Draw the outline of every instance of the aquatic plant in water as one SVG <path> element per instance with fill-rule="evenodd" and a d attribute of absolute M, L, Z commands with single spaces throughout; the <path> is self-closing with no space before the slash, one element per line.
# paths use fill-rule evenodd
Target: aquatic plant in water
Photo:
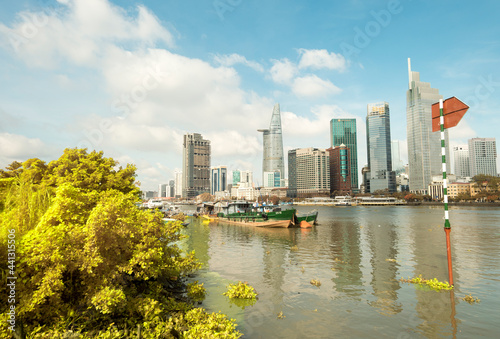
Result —
<path fill-rule="evenodd" d="M 469 304 L 478 303 L 480 302 L 480 299 L 479 298 L 475 298 L 470 294 L 468 295 L 467 295 L 462 298 L 461 299 L 469 303 Z"/>
<path fill-rule="evenodd" d="M 319 280 L 313 279 L 310 281 L 311 284 L 317 286 L 317 287 L 321 286 L 321 282 Z"/>
<path fill-rule="evenodd" d="M 420 285 L 425 285 L 436 291 L 445 290 L 450 290 L 454 287 L 447 282 L 441 282 L 436 279 L 437 278 L 427 280 L 427 279 L 422 278 L 422 274 L 417 277 L 407 279 L 401 278 L 400 281 L 407 283 L 419 284 Z"/>
<path fill-rule="evenodd" d="M 257 296 L 255 289 L 246 282 L 243 282 L 239 281 L 238 284 L 230 284 L 227 291 L 222 294 L 230 298 L 251 299 L 255 300 Z"/>

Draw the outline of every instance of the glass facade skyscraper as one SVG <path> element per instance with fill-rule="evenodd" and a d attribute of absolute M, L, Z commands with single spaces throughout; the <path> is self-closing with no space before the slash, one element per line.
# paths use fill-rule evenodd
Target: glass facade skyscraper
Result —
<path fill-rule="evenodd" d="M 284 178 L 284 162 L 283 147 L 281 123 L 280 108 L 279 104 L 275 104 L 272 115 L 270 125 L 268 129 L 260 129 L 259 132 L 263 132 L 263 161 L 262 182 L 264 182 L 264 172 L 275 172 L 279 171 Z"/>
<path fill-rule="evenodd" d="M 469 153 L 468 146 L 457 146 L 453 148 L 454 158 L 454 175 L 461 177 L 470 177 L 470 168 Z"/>
<path fill-rule="evenodd" d="M 227 190 L 227 167 L 225 166 L 218 166 L 220 167 L 215 167 L 211 169 L 211 192 L 209 192 L 213 195 L 217 192 L 221 192 Z"/>
<path fill-rule="evenodd" d="M 390 122 L 389 105 L 386 101 L 381 103 L 369 104 L 367 107 L 366 128 L 367 140 L 367 149 L 369 173 L 368 178 L 369 182 L 366 183 L 366 191 L 372 193 L 378 190 L 387 190 L 390 192 L 396 192 L 396 185 L 395 174 L 392 170 L 392 162 L 390 130 Z"/>
<path fill-rule="evenodd" d="M 343 144 L 349 149 L 350 153 L 350 167 L 351 187 L 354 191 L 358 189 L 358 170 L 357 147 L 357 140 L 356 119 L 332 119 L 330 122 L 331 147 L 337 147 Z"/>
<path fill-rule="evenodd" d="M 407 134 L 409 177 L 409 188 L 412 193 L 427 194 L 428 185 L 432 180 L 432 176 L 442 174 L 442 163 L 441 140 L 440 131 L 432 132 L 432 105 L 442 99 L 438 89 L 431 88 L 430 83 L 421 82 L 419 73 L 411 71 L 410 59 L 408 59 L 409 83 L 409 88 L 407 92 Z M 447 165 L 450 163 L 448 130 L 445 130 L 445 153 Z"/>

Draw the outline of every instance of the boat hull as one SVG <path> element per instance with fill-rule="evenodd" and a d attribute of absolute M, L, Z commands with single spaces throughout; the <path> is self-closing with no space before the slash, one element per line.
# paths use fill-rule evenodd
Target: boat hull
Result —
<path fill-rule="evenodd" d="M 234 218 L 233 219 L 225 218 L 220 218 L 219 217 L 218 222 L 222 222 L 230 224 L 237 225 L 256 227 L 279 228 L 286 228 L 290 227 L 290 220 L 277 220 L 255 221 L 242 219 L 238 219 Z"/>

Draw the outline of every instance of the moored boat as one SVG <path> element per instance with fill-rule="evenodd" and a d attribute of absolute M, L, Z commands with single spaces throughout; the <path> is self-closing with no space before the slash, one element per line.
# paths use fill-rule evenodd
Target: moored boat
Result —
<path fill-rule="evenodd" d="M 219 211 L 217 215 L 220 221 L 242 225 L 247 225 L 259 227 L 288 227 L 297 225 L 295 214 L 296 210 L 292 208 L 283 210 L 276 208 L 266 211 L 253 205 L 247 201 L 233 201 L 226 204 L 217 206 Z"/>
<path fill-rule="evenodd" d="M 297 214 L 297 218 L 296 223 L 299 224 L 303 221 L 305 221 L 311 224 L 317 224 L 317 222 L 318 210 L 314 210 L 312 211 L 307 213 Z"/>

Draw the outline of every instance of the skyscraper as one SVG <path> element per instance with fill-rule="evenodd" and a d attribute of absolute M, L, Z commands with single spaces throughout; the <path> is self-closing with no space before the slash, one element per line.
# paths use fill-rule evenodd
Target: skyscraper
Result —
<path fill-rule="evenodd" d="M 274 172 L 279 171 L 284 177 L 284 162 L 283 147 L 281 123 L 280 110 L 279 104 L 275 104 L 272 115 L 270 125 L 268 129 L 260 129 L 259 132 L 263 132 L 263 160 L 262 183 L 264 180 L 264 172 Z"/>
<path fill-rule="evenodd" d="M 395 174 L 392 170 L 391 139 L 390 136 L 390 125 L 389 104 L 386 102 L 379 102 L 381 103 L 368 104 L 367 109 L 366 125 L 367 143 L 367 150 L 369 173 L 367 177 L 370 183 L 366 183 L 366 192 L 372 193 L 378 190 L 387 190 L 390 192 L 396 192 L 396 183 Z"/>
<path fill-rule="evenodd" d="M 425 194 L 427 193 L 428 184 L 432 181 L 432 176 L 442 174 L 442 166 L 441 143 L 440 132 L 432 132 L 432 105 L 442 99 L 438 89 L 431 88 L 429 83 L 421 82 L 419 73 L 411 71 L 410 59 L 408 59 L 409 83 L 409 88 L 407 92 L 407 135 L 410 189 L 411 192 Z M 449 165 L 448 130 L 445 130 L 445 151 L 446 161 Z"/>
<path fill-rule="evenodd" d="M 289 166 L 289 182 L 288 197 L 304 196 L 310 194 L 330 194 L 330 181 L 329 154 L 325 149 L 311 148 L 289 150 L 288 154 Z"/>
<path fill-rule="evenodd" d="M 348 148 L 344 144 L 340 144 L 342 145 L 336 147 L 327 149 L 329 154 L 330 170 L 330 194 L 334 193 L 337 194 L 351 194 L 352 190 L 351 186 L 350 167 L 350 153 Z"/>
<path fill-rule="evenodd" d="M 398 174 L 404 171 L 405 167 L 403 162 L 401 159 L 400 148 L 400 144 L 399 140 L 393 140 L 391 143 L 391 150 L 392 166 L 392 170 L 397 174 Z"/>
<path fill-rule="evenodd" d="M 470 175 L 473 177 L 479 174 L 494 176 L 497 176 L 496 157 L 497 159 L 496 142 L 495 138 L 473 138 L 468 141 L 469 154 L 470 166 Z"/>
<path fill-rule="evenodd" d="M 343 144 L 349 149 L 350 153 L 350 164 L 351 186 L 353 190 L 358 190 L 358 170 L 357 147 L 357 140 L 356 119 L 331 119 L 330 124 L 331 148 L 339 146 Z"/>
<path fill-rule="evenodd" d="M 211 148 L 210 141 L 204 139 L 199 133 L 184 134 L 183 151 L 182 192 L 182 197 L 187 198 L 192 198 L 200 194 L 210 192 L 210 174 Z"/>
<path fill-rule="evenodd" d="M 225 166 L 219 166 L 211 169 L 211 188 L 210 192 L 213 196 L 216 192 L 221 192 L 227 190 L 227 167 Z"/>
<path fill-rule="evenodd" d="M 468 145 L 462 146 L 457 146 L 453 148 L 454 160 L 454 175 L 462 177 L 470 177 L 470 167 L 469 154 Z"/>

